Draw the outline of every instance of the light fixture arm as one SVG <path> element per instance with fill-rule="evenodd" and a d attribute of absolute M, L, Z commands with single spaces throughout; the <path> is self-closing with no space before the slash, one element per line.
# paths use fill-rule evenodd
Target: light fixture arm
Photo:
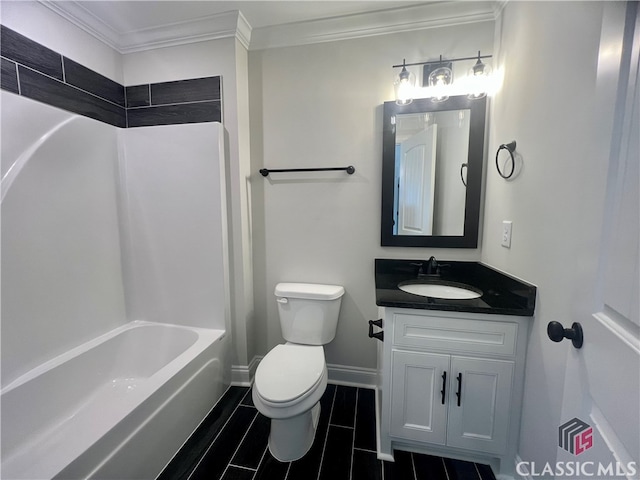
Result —
<path fill-rule="evenodd" d="M 454 62 L 463 61 L 476 60 L 488 58 L 492 58 L 492 55 L 479 55 L 471 57 L 464 57 L 452 59 L 443 59 L 441 54 L 440 59 L 435 61 L 417 62 L 411 63 L 407 63 L 403 61 L 403 64 L 393 65 L 392 68 L 398 68 L 410 66 L 427 65 L 433 65 L 440 64 L 446 62 Z"/>

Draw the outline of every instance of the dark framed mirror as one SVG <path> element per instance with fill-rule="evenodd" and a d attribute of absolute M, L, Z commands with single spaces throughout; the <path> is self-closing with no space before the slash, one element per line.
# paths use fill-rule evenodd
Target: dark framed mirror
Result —
<path fill-rule="evenodd" d="M 428 99 L 417 99 L 406 106 L 390 102 L 384 102 L 381 241 L 381 246 L 477 248 L 478 240 L 484 149 L 486 98 L 470 99 L 466 96 L 451 96 L 445 101 L 436 103 Z"/>

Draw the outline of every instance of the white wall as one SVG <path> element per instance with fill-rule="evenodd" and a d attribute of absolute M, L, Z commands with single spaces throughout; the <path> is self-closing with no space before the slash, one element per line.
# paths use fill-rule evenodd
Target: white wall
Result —
<path fill-rule="evenodd" d="M 122 284 L 117 205 L 117 155 L 116 128 L 94 120 L 74 115 L 2 90 L 2 139 L 2 156 L 3 163 L 11 164 L 41 140 L 32 134 L 50 133 L 49 137 L 32 152 L 2 202 L 2 379 L 4 385 L 32 368 L 70 348 L 126 322 Z M 35 117 L 42 129 L 33 131 L 24 126 Z M 70 117 L 70 122 L 55 129 Z"/>
<path fill-rule="evenodd" d="M 123 80 L 121 55 L 116 51 L 83 30 L 72 24 L 37 1 L 2 1 L 0 5 L 0 22 L 7 27 L 121 84 Z"/>
<path fill-rule="evenodd" d="M 327 363 L 359 368 L 376 368 L 375 342 L 367 337 L 367 320 L 377 318 L 373 270 L 375 257 L 418 258 L 479 259 L 479 250 L 381 248 L 380 243 L 382 136 L 382 103 L 393 99 L 393 77 L 400 72 L 390 67 L 406 58 L 408 62 L 437 58 L 440 54 L 451 57 L 475 55 L 479 49 L 490 53 L 493 43 L 493 22 L 482 23 L 303 46 L 249 52 L 253 213 L 253 256 L 255 277 L 256 353 L 262 355 L 282 340 L 273 292 L 276 282 L 299 281 L 340 284 L 346 288 L 336 339 L 325 348 Z M 264 179 L 257 171 L 262 168 L 342 166 L 355 165 L 356 173 L 350 176 L 342 172 L 325 174 L 276 174 Z"/>
<path fill-rule="evenodd" d="M 223 128 L 219 123 L 170 125 L 125 129 L 118 130 L 120 146 L 120 185 L 123 196 L 120 222 L 122 230 L 123 268 L 128 278 L 125 282 L 129 320 L 142 320 L 207 328 L 227 329 L 228 311 L 228 260 L 226 214 L 226 190 L 224 185 Z"/>
<path fill-rule="evenodd" d="M 590 302 L 589 298 L 572 298 L 573 286 L 595 273 L 603 210 L 614 98 L 610 96 L 610 102 L 597 102 L 603 95 L 597 84 L 597 70 L 603 7 L 602 2 L 509 2 L 497 22 L 496 36 L 498 56 L 497 67 L 504 72 L 503 86 L 492 101 L 489 154 L 489 172 L 486 183 L 484 233 L 482 255 L 483 261 L 538 285 L 538 296 L 528 352 L 520 447 L 521 459 L 542 464 L 556 459 L 556 439 L 562 405 L 567 347 L 552 342 L 547 338 L 546 327 L 551 320 L 570 323 L 576 302 Z M 500 178 L 491 162 L 499 145 L 515 140 L 523 164 L 520 173 L 508 182 Z M 511 249 L 500 246 L 501 222 L 510 219 L 513 223 Z"/>

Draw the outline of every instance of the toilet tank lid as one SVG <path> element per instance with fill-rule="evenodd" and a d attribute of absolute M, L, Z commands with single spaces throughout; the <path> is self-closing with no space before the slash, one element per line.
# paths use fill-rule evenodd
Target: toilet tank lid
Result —
<path fill-rule="evenodd" d="M 275 295 L 278 297 L 282 297 L 319 300 L 334 300 L 340 298 L 345 292 L 344 287 L 336 285 L 313 284 L 307 283 L 278 283 L 275 288 Z"/>

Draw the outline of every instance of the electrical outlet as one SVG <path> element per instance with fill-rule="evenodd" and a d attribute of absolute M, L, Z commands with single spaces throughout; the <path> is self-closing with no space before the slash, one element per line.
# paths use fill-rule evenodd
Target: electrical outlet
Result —
<path fill-rule="evenodd" d="M 511 244 L 512 226 L 512 221 L 503 221 L 502 224 L 502 233 L 501 244 L 503 247 L 510 248 Z"/>

